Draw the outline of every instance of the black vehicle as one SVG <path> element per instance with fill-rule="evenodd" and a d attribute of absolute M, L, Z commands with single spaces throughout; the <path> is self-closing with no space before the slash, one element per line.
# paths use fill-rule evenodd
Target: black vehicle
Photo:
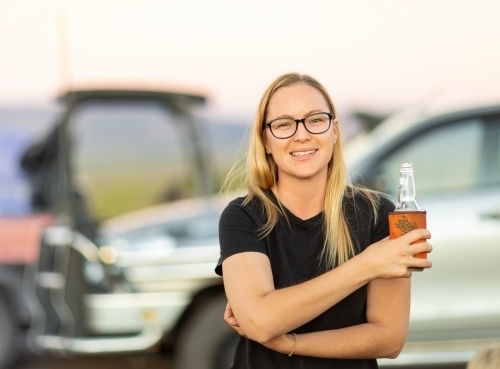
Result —
<path fill-rule="evenodd" d="M 172 258 L 176 242 L 172 237 L 156 234 L 155 240 L 135 247 L 115 239 L 115 245 L 109 245 L 109 237 L 103 235 L 102 222 L 121 214 L 186 198 L 211 194 L 214 186 L 210 141 L 193 111 L 207 100 L 201 95 L 164 91 L 113 89 L 71 90 L 60 98 L 66 107 L 59 120 L 47 137 L 28 148 L 22 156 L 21 165 L 30 190 L 30 211 L 21 216 L 0 216 L 0 225 L 15 230 L 18 238 L 30 231 L 29 258 L 18 260 L 14 269 L 6 263 L 0 264 L 0 369 L 12 364 L 24 333 L 31 351 L 42 354 L 75 355 L 143 351 L 161 347 L 174 354 L 178 368 L 192 368 L 191 357 L 198 356 L 211 368 L 217 368 L 215 361 L 231 360 L 225 357 L 225 342 L 196 341 L 193 348 L 191 338 L 200 334 L 200 329 L 227 329 L 221 318 L 217 320 L 214 328 L 212 315 L 220 313 L 223 291 L 220 279 L 202 269 L 200 278 L 194 278 L 187 269 L 178 266 L 179 258 Z M 134 282 L 138 275 L 149 267 L 164 271 L 171 267 L 169 281 L 151 285 L 138 284 Z M 19 247 L 0 234 L 2 252 Z M 189 256 L 190 263 L 203 257 L 203 251 Z M 200 200 L 204 209 L 210 208 L 210 200 Z M 181 220 L 183 215 L 177 211 L 172 217 Z M 190 269 L 200 276 L 200 268 Z"/>

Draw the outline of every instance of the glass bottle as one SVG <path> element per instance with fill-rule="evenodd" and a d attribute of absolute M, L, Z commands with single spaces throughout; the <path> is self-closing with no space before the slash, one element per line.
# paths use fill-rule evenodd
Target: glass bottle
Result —
<path fill-rule="evenodd" d="M 390 238 L 393 239 L 405 234 L 415 229 L 426 228 L 426 212 L 419 207 L 416 201 L 416 193 L 413 169 L 413 163 L 400 163 L 400 172 L 398 194 L 398 202 L 394 212 L 389 213 L 389 222 Z M 423 252 L 414 255 L 415 258 L 427 258 L 427 253 Z M 424 268 L 408 268 L 412 271 L 422 271 Z M 420 239 L 412 243 L 426 242 L 426 239 Z"/>
<path fill-rule="evenodd" d="M 421 211 L 416 201 L 416 194 L 413 167 L 413 163 L 401 163 L 400 166 L 399 184 L 398 191 L 398 202 L 396 206 L 395 211 Z"/>

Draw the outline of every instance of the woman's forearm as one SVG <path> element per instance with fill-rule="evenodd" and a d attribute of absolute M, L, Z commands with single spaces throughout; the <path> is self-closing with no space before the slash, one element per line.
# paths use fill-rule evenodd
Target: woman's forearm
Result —
<path fill-rule="evenodd" d="M 406 336 L 401 334 L 397 335 L 383 327 L 373 323 L 367 323 L 340 329 L 302 334 L 297 334 L 295 344 L 294 337 L 290 335 L 282 336 L 264 343 L 264 346 L 284 354 L 289 354 L 295 345 L 293 355 L 298 355 L 325 358 L 344 358 L 357 359 L 380 358 L 395 358 L 403 348 Z"/>
<path fill-rule="evenodd" d="M 364 267 L 358 263 L 350 261 L 316 278 L 297 285 L 277 290 L 271 285 L 263 286 L 267 278 L 259 280 L 254 277 L 244 278 L 245 271 L 250 270 L 261 276 L 267 272 L 263 269 L 260 274 L 255 265 L 246 265 L 241 261 L 236 265 L 228 267 L 237 267 L 239 271 L 238 275 L 244 277 L 237 281 L 227 281 L 226 276 L 234 273 L 224 271 L 226 293 L 235 317 L 247 336 L 253 340 L 263 343 L 280 336 L 310 321 L 340 301 L 353 292 L 369 282 L 369 275 Z M 262 255 L 248 255 L 249 258 L 255 257 L 259 258 Z M 267 291 L 261 291 L 266 287 Z"/>
<path fill-rule="evenodd" d="M 328 358 L 395 358 L 402 349 L 408 332 L 410 305 L 411 279 L 404 279 L 380 280 L 374 280 L 368 284 L 367 295 L 367 323 L 334 330 L 321 331 L 297 335 L 297 341 L 294 354 L 308 356 Z M 287 353 L 293 348 L 287 340 L 282 337 L 274 340 L 266 341 L 265 346 L 280 352 Z"/>
<path fill-rule="evenodd" d="M 410 277 L 408 267 L 414 265 L 430 266 L 430 261 L 413 258 L 413 254 L 419 252 L 420 248 L 430 250 L 430 245 L 423 243 L 409 246 L 409 243 L 425 235 L 426 230 L 415 230 L 396 240 L 385 239 L 369 247 L 365 251 L 338 267 L 316 278 L 294 286 L 276 290 L 274 287 L 271 269 L 267 257 L 258 253 L 247 253 L 234 255 L 223 262 L 225 290 L 236 319 L 248 337 L 255 341 L 263 343 L 291 331 L 315 318 L 359 288 L 374 279 L 391 279 L 399 277 Z"/>

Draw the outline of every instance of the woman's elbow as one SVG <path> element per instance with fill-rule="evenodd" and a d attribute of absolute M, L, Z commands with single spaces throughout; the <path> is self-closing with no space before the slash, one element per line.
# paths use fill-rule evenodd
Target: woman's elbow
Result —
<path fill-rule="evenodd" d="M 263 333 L 258 333 L 247 337 L 252 340 L 263 345 L 270 341 L 275 337 L 271 335 Z"/>
<path fill-rule="evenodd" d="M 403 349 L 405 344 L 406 336 L 404 337 L 394 337 L 391 341 L 386 347 L 384 358 L 394 359 L 397 358 Z"/>
<path fill-rule="evenodd" d="M 262 327 L 255 326 L 248 330 L 248 334 L 246 334 L 247 338 L 248 338 L 258 343 L 263 344 L 264 344 L 277 337 L 278 335 L 268 329 L 266 329 Z"/>
<path fill-rule="evenodd" d="M 386 357 L 387 358 L 392 359 L 396 359 L 402 351 L 403 347 L 400 347 L 390 352 Z"/>
<path fill-rule="evenodd" d="M 251 321 L 247 323 L 246 327 L 243 327 L 246 336 L 250 339 L 261 344 L 264 344 L 280 335 L 268 322 L 262 321 Z"/>

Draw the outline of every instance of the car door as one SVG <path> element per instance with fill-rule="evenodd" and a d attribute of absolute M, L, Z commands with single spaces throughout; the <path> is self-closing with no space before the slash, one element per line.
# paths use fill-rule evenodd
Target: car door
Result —
<path fill-rule="evenodd" d="M 367 179 L 377 177 L 377 183 L 385 184 L 382 190 L 394 196 L 393 201 L 397 202 L 398 171 L 400 162 L 412 162 L 414 166 L 418 202 L 421 208 L 427 211 L 427 224 L 432 233 L 433 252 L 428 256 L 433 262 L 433 268 L 420 273 L 414 273 L 412 279 L 412 298 L 409 341 L 446 341 L 450 340 L 500 338 L 500 270 L 498 264 L 500 254 L 500 116 L 492 114 L 424 125 L 420 131 L 401 141 L 391 143 L 385 153 L 372 158 L 372 163 L 363 177 Z"/>

